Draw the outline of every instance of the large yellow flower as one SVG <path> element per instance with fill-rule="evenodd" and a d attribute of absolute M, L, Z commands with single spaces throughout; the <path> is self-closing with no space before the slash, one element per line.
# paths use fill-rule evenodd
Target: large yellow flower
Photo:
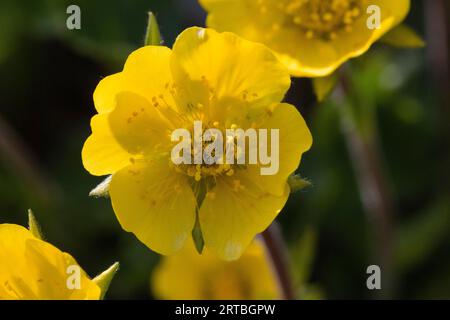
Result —
<path fill-rule="evenodd" d="M 28 230 L 22 226 L 11 224 L 0 224 L 0 299 L 50 300 L 61 299 L 99 299 L 101 295 L 101 288 L 85 274 L 71 255 L 61 251 L 52 245 L 36 237 Z M 72 274 L 80 277 L 79 286 L 72 286 L 69 278 Z"/>
<path fill-rule="evenodd" d="M 289 194 L 287 178 L 298 167 L 302 153 L 310 148 L 312 138 L 304 120 L 294 106 L 280 102 L 291 84 L 288 71 L 265 46 L 244 40 L 231 33 L 218 33 L 211 29 L 189 28 L 178 37 L 172 50 L 166 47 L 148 46 L 138 49 L 128 57 L 123 71 L 103 79 L 94 91 L 94 101 L 98 114 L 91 119 L 92 134 L 87 140 L 82 151 L 83 165 L 93 175 L 112 175 L 109 192 L 114 210 L 123 228 L 133 233 L 150 248 L 162 254 L 171 254 L 181 249 L 193 229 L 197 214 L 206 247 L 224 259 L 237 259 L 257 233 L 261 232 L 272 222 L 286 202 Z M 171 159 L 171 151 L 175 144 L 171 140 L 171 132 L 181 127 L 191 131 L 195 120 L 201 120 L 204 127 L 221 129 L 234 128 L 279 128 L 280 141 L 279 152 L 280 164 L 278 174 L 269 176 L 260 175 L 260 165 L 174 165 Z M 204 198 L 199 208 L 198 198 Z"/>
<path fill-rule="evenodd" d="M 221 31 L 229 31 L 234 32 L 250 40 L 263 43 L 272 49 L 289 69 L 290 73 L 294 76 L 319 77 L 329 75 L 347 60 L 365 53 L 373 43 L 379 39 L 388 31 L 395 27 L 404 19 L 410 8 L 410 0 L 199 0 L 208 13 L 207 25 Z M 371 5 L 376 5 L 380 10 L 381 21 L 378 28 L 368 28 L 367 21 L 371 16 Z"/>
<path fill-rule="evenodd" d="M 263 246 L 261 242 L 255 240 L 247 249 L 239 260 L 230 262 L 223 261 L 212 255 L 206 250 L 201 256 L 197 253 L 191 241 L 180 253 L 172 256 L 164 257 L 152 274 L 151 285 L 156 297 L 162 299 L 186 299 L 195 300 L 210 299 L 221 300 L 231 300 L 280 299 L 280 294 L 275 277 L 272 271 Z"/>

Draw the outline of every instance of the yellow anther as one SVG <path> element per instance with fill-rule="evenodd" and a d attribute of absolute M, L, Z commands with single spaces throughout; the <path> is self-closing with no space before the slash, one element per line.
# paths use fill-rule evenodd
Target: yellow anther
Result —
<path fill-rule="evenodd" d="M 283 5 L 282 12 L 291 17 L 291 23 L 297 26 L 305 35 L 307 39 L 333 40 L 335 37 L 332 33 L 338 35 L 341 30 L 345 30 L 345 26 L 352 24 L 360 17 L 363 12 L 363 1 L 359 0 L 291 0 Z"/>
<path fill-rule="evenodd" d="M 333 19 L 333 15 L 330 13 L 325 13 L 322 18 L 323 18 L 324 21 L 329 21 Z"/>
<path fill-rule="evenodd" d="M 229 169 L 226 173 L 227 176 L 232 176 L 234 174 L 234 170 L 233 169 Z"/>
<path fill-rule="evenodd" d="M 354 7 L 356 8 L 353 8 L 351 12 L 353 16 L 353 17 L 357 17 L 359 16 L 361 12 L 359 8 L 358 7 Z"/>
<path fill-rule="evenodd" d="M 310 30 L 309 29 L 306 33 L 306 35 L 307 39 L 311 39 L 314 38 L 314 31 Z"/>

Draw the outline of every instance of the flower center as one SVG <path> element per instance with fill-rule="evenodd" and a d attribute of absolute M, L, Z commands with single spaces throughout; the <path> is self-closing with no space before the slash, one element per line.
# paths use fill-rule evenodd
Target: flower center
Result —
<path fill-rule="evenodd" d="M 323 40 L 333 40 L 337 37 L 337 33 L 343 30 L 347 32 L 352 31 L 352 26 L 357 19 L 363 14 L 365 0 L 292 0 L 285 4 L 283 10 L 290 18 L 290 23 L 302 29 L 308 39 L 317 38 Z"/>
<path fill-rule="evenodd" d="M 199 128 L 194 128 L 190 130 L 189 138 L 185 141 L 190 145 L 189 149 L 182 149 L 183 154 L 177 153 L 175 157 L 185 157 L 182 163 L 175 165 L 175 170 L 191 177 L 197 182 L 206 177 L 216 177 L 222 175 L 233 176 L 236 170 L 245 168 L 245 150 L 248 150 L 248 146 L 239 142 L 239 135 L 235 135 L 235 129 L 237 129 L 237 125 L 233 124 L 230 128 L 226 129 L 220 125 L 218 121 L 210 121 L 206 123 L 206 128 L 201 128 L 202 132 L 197 132 Z M 178 162 L 177 159 L 172 158 L 172 162 Z"/>

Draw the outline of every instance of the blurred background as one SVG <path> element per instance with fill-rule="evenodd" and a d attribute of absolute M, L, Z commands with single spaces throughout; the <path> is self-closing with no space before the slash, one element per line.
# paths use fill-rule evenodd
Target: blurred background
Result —
<path fill-rule="evenodd" d="M 108 199 L 92 199 L 87 194 L 103 179 L 88 175 L 81 164 L 81 148 L 90 131 L 90 119 L 94 112 L 92 94 L 101 77 L 120 71 L 128 54 L 143 43 L 148 11 L 153 11 L 157 16 L 166 45 L 171 46 L 177 34 L 190 25 L 203 26 L 206 15 L 195 0 L 94 0 L 76 1 L 54 0 L 0 0 L 0 223 L 27 224 L 27 208 L 32 208 L 49 242 L 72 255 L 92 277 L 116 261 L 121 261 L 121 270 L 113 281 L 107 297 L 111 299 L 153 298 L 149 284 L 150 275 L 160 257 L 120 228 Z M 358 109 L 373 108 L 376 119 L 383 174 L 387 179 L 387 191 L 392 199 L 392 215 L 388 222 L 392 230 L 389 287 L 389 298 L 450 298 L 450 127 L 448 26 L 449 2 L 442 0 L 412 0 L 412 10 L 406 21 L 428 42 L 426 49 L 412 50 L 400 49 L 378 44 L 367 54 L 351 63 L 350 72 L 354 101 L 360 101 Z M 375 298 L 381 295 L 366 288 L 366 267 L 377 262 L 376 224 L 361 204 L 356 177 L 341 128 L 338 105 L 332 102 L 317 104 L 310 80 L 296 78 L 286 100 L 296 104 L 312 130 L 315 145 L 304 157 L 299 173 L 311 181 L 313 186 L 292 196 L 278 218 L 291 253 L 292 266 L 303 298 Z M 81 30 L 66 29 L 66 9 L 71 3 L 81 7 Z"/>

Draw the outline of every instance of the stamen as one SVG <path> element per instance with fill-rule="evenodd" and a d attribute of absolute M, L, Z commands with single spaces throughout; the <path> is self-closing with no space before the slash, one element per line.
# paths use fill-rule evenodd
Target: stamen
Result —
<path fill-rule="evenodd" d="M 348 32 L 352 31 L 351 25 L 362 16 L 363 9 L 366 4 L 367 0 L 291 0 L 287 4 L 275 6 L 277 9 L 282 11 L 286 15 L 291 17 L 291 23 L 302 30 L 307 39 L 313 39 L 315 38 L 326 41 L 331 41 L 336 39 L 341 31 Z M 261 6 L 266 5 L 266 0 L 259 0 Z"/>

